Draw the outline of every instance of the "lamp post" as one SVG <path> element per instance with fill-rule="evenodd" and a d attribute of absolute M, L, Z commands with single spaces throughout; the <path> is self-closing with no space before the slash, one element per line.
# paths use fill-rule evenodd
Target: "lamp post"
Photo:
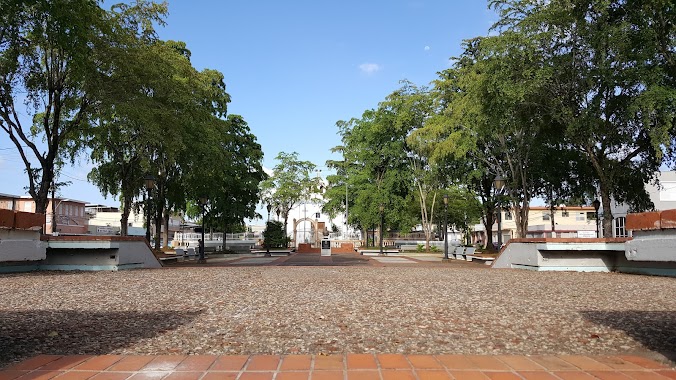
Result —
<path fill-rule="evenodd" d="M 145 212 L 147 221 L 146 224 L 146 239 L 149 245 L 150 243 L 150 223 L 151 219 L 150 214 L 151 214 L 150 209 L 150 196 L 152 188 L 155 186 L 155 177 L 149 174 L 144 177 L 144 181 L 146 189 L 147 194 L 146 195 L 146 208 Z"/>
<path fill-rule="evenodd" d="M 199 249 L 200 249 L 199 256 L 199 263 L 204 263 L 206 262 L 205 257 L 205 210 L 208 199 L 206 196 L 202 196 L 201 198 L 200 196 L 200 203 L 202 207 L 202 222 L 201 243 Z"/>
<path fill-rule="evenodd" d="M 383 250 L 383 236 L 384 216 L 384 206 L 382 203 L 379 205 L 380 217 L 380 238 L 379 245 L 380 251 L 379 255 L 381 256 L 384 255 Z"/>
<path fill-rule="evenodd" d="M 269 232 L 270 222 L 270 214 L 272 207 L 269 203 L 267 206 L 268 218 L 266 229 L 265 243 L 266 249 L 266 256 L 270 256 L 270 245 L 268 240 L 270 236 L 270 230 Z"/>
<path fill-rule="evenodd" d="M 597 199 L 595 199 L 592 203 L 593 206 L 595 210 L 596 222 L 596 237 L 598 238 L 600 237 L 599 224 L 599 215 L 600 201 Z"/>
<path fill-rule="evenodd" d="M 501 212 L 502 212 L 500 203 L 498 201 L 498 212 L 497 216 L 498 232 L 497 236 L 498 242 L 497 240 L 498 246 L 498 251 L 502 248 L 502 230 L 501 221 L 502 217 Z M 497 175 L 494 180 L 494 187 L 496 195 L 501 195 L 505 185 L 506 181 L 501 175 Z"/>
<path fill-rule="evenodd" d="M 448 211 L 447 213 L 448 207 L 448 194 L 444 194 L 443 198 L 444 206 L 444 260 L 449 260 L 448 253 Z"/>

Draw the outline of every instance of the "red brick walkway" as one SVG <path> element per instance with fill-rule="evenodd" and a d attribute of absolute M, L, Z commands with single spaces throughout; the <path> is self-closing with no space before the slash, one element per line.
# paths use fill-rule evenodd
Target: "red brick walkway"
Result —
<path fill-rule="evenodd" d="M 364 354 L 322 356 L 312 355 L 195 356 L 121 356 L 115 355 L 93 356 L 64 356 L 46 355 L 38 356 L 0 370 L 0 380 L 22 379 L 97 380 L 149 379 L 182 380 L 218 380 L 222 379 L 245 380 L 337 379 L 344 380 L 374 379 L 429 380 L 438 379 L 676 379 L 676 369 L 638 356 L 518 356 L 434 355 Z"/>

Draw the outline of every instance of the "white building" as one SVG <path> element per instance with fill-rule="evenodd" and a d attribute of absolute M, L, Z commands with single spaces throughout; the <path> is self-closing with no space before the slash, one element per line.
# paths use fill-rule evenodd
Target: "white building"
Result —
<path fill-rule="evenodd" d="M 119 208 L 96 204 L 90 204 L 85 207 L 86 212 L 89 216 L 89 233 L 96 235 L 119 235 L 121 228 L 121 219 L 122 213 Z M 128 219 L 128 236 L 145 236 L 146 231 L 145 224 L 145 216 L 141 208 L 137 214 L 131 209 Z M 171 216 L 169 222 L 169 238 L 170 240 L 175 232 L 180 231 L 181 225 L 181 218 Z M 155 231 L 153 227 L 152 234 Z M 164 225 L 162 229 L 164 232 Z"/>
<path fill-rule="evenodd" d="M 649 195 L 652 202 L 654 203 L 655 211 L 660 211 L 672 209 L 676 209 L 676 171 L 664 171 L 658 173 L 659 185 L 651 184 L 646 184 L 645 187 Z M 613 217 L 613 237 L 625 237 L 629 235 L 625 227 L 626 223 L 626 217 L 629 207 L 625 204 L 620 204 L 612 200 L 611 203 L 611 210 Z M 603 214 L 602 208 L 599 212 L 602 217 Z"/>

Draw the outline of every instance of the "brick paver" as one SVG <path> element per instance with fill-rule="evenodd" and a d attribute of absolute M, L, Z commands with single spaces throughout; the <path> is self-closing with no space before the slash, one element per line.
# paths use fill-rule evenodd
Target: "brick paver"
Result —
<path fill-rule="evenodd" d="M 0 369 L 0 380 L 44 379 L 65 380 L 242 380 L 317 380 L 359 380 L 376 379 L 419 380 L 486 379 L 500 380 L 523 379 L 543 380 L 578 379 L 676 379 L 676 370 L 673 366 L 638 356 L 594 356 L 572 355 L 525 356 L 513 355 L 482 356 L 478 355 L 414 355 L 392 354 L 348 354 L 344 355 L 240 355 L 222 356 L 200 355 L 195 356 L 175 355 L 148 356 L 132 355 L 72 356 L 42 355 Z"/>

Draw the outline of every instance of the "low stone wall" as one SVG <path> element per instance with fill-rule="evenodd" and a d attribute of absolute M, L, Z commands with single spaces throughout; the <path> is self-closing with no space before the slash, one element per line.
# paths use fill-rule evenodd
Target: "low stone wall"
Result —
<path fill-rule="evenodd" d="M 540 271 L 569 271 L 592 272 L 608 272 L 616 270 L 618 258 L 624 254 L 624 243 L 628 240 L 624 238 L 594 239 L 570 238 L 527 238 L 525 239 L 511 239 L 501 251 L 494 263 L 492 268 L 505 268 L 526 269 Z"/>
<path fill-rule="evenodd" d="M 45 221 L 45 215 L 32 213 L 0 209 L 0 264 L 15 266 L 17 268 L 24 263 L 32 263 L 46 258 L 46 245 L 40 241 L 40 232 Z"/>
<path fill-rule="evenodd" d="M 125 269 L 150 268 L 160 268 L 161 265 L 143 237 L 95 236 L 41 236 L 35 231 L 35 235 L 23 242 L 23 246 L 38 245 L 42 248 L 44 253 L 39 259 L 30 261 L 19 258 L 18 260 L 6 260 L 0 267 L 0 272 L 16 272 L 40 270 L 76 270 L 93 271 L 100 270 L 115 271 Z"/>
<path fill-rule="evenodd" d="M 634 239 L 626 244 L 626 258 L 630 261 L 648 261 L 676 263 L 676 210 L 665 210 L 663 211 L 628 214 L 626 218 L 626 228 L 632 231 Z"/>
<path fill-rule="evenodd" d="M 40 230 L 45 223 L 45 214 L 16 211 L 0 209 L 0 228 L 24 230 Z"/>
<path fill-rule="evenodd" d="M 321 248 L 317 247 L 317 248 L 312 247 L 312 245 L 308 243 L 300 243 L 297 248 L 296 251 L 298 253 L 321 253 Z"/>
<path fill-rule="evenodd" d="M 353 243 L 343 243 L 338 247 L 332 247 L 331 249 L 331 253 L 346 253 L 357 254 Z"/>
<path fill-rule="evenodd" d="M 0 262 L 29 262 L 42 260 L 46 258 L 46 245 L 40 241 L 40 232 L 31 230 L 5 229 L 0 229 Z"/>
<path fill-rule="evenodd" d="M 626 273 L 671 276 L 676 276 L 676 262 L 668 262 L 653 260 L 632 260 L 626 250 L 635 244 L 636 239 L 626 238 L 585 239 L 575 238 L 545 238 L 543 239 L 513 239 L 509 241 L 493 264 L 492 268 L 502 268 L 525 269 L 539 271 L 619 272 Z"/>

